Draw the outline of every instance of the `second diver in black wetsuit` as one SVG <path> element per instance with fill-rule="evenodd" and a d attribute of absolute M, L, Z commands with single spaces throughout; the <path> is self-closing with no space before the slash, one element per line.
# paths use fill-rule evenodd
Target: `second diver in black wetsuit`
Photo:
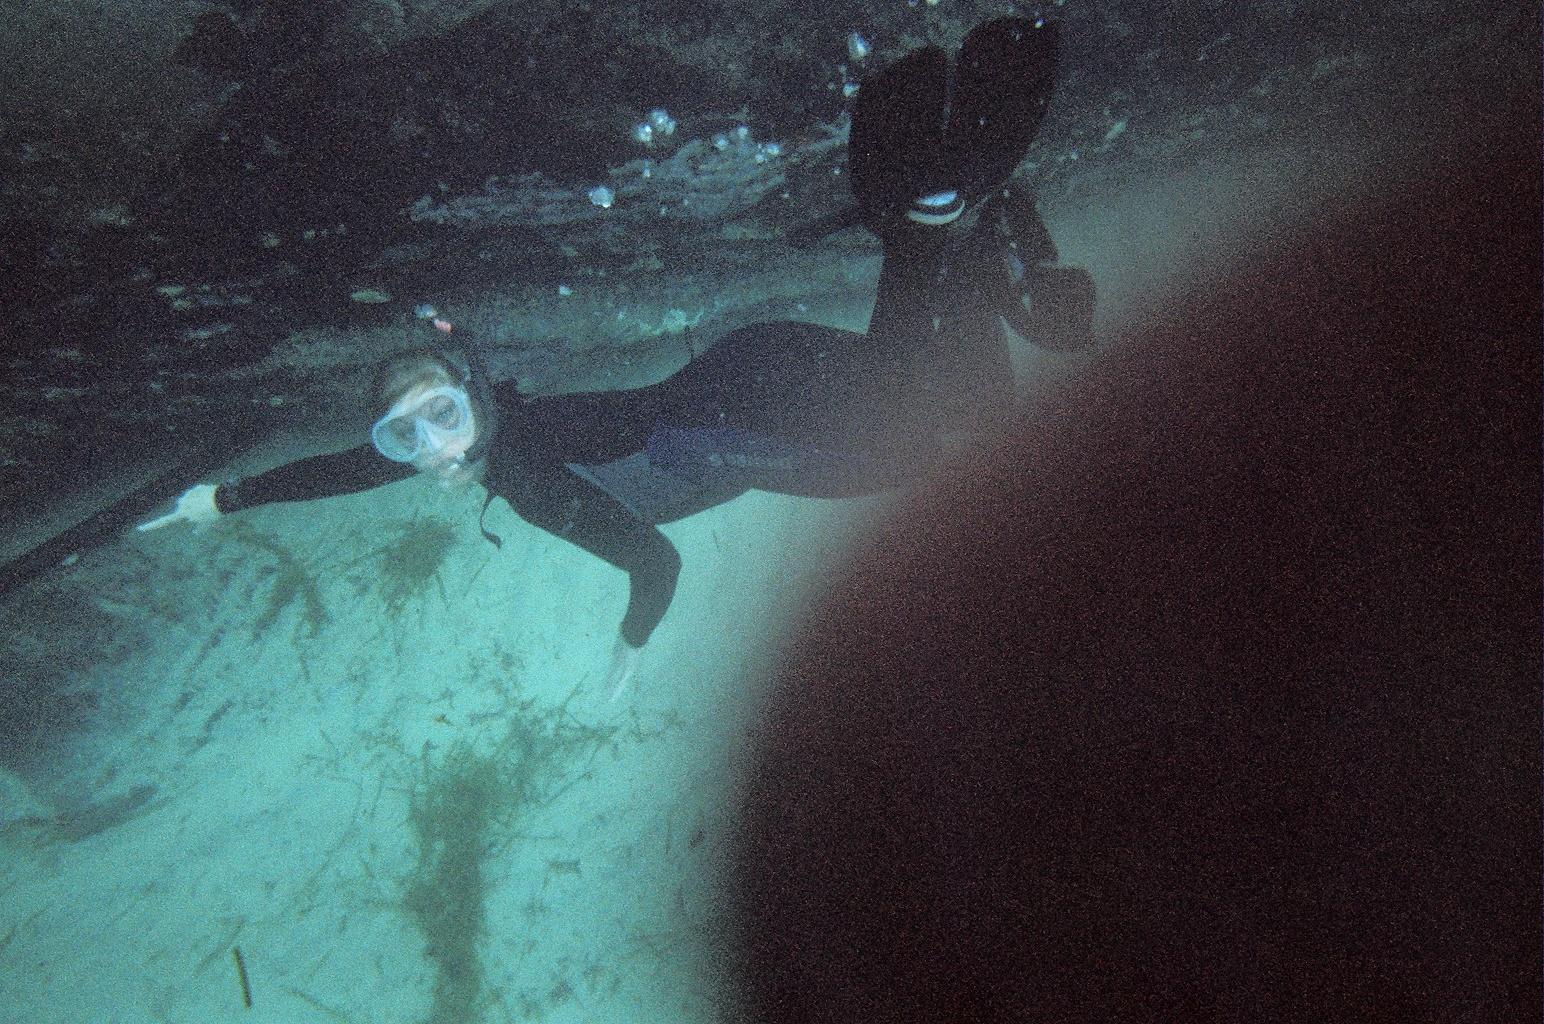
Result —
<path fill-rule="evenodd" d="M 932 457 L 994 423 L 1011 405 L 1012 377 L 1002 319 L 1045 346 L 1067 350 L 1089 341 L 1093 289 L 1084 271 L 1053 267 L 1056 252 L 1029 198 L 1004 185 L 1038 129 L 1053 86 L 1057 33 L 1052 23 L 1009 17 L 984 24 L 969 33 L 954 65 L 935 47 L 910 53 L 862 86 L 853 118 L 848 158 L 862 223 L 879 235 L 885 250 L 875 309 L 866 335 L 797 321 L 759 323 L 734 331 L 703 356 L 657 384 L 631 390 L 530 398 L 509 383 L 491 387 L 474 344 L 465 370 L 440 353 L 422 351 L 394 358 L 378 374 L 371 444 L 289 464 L 250 478 L 194 488 L 180 498 L 176 510 L 141 528 L 208 518 L 269 502 L 307 500 L 366 490 L 422 472 L 447 480 L 481 478 L 490 499 L 503 496 L 521 517 L 629 573 L 630 597 L 607 680 L 614 697 L 635 673 L 640 652 L 671 602 L 682 560 L 658 527 L 757 489 L 804 496 L 841 497 L 874 493 L 916 476 Z"/>

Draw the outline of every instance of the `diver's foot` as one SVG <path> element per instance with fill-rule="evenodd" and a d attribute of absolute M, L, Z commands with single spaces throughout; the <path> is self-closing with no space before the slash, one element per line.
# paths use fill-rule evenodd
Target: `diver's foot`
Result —
<path fill-rule="evenodd" d="M 1021 183 L 1012 181 L 993 192 L 981 208 L 982 229 L 990 233 L 983 241 L 989 252 L 999 253 L 997 273 L 1002 273 L 998 311 L 1016 332 L 1039 347 L 1063 353 L 1085 350 L 1093 345 L 1094 282 L 1086 269 L 1060 266 L 1058 250 L 1036 206 L 1033 193 Z"/>

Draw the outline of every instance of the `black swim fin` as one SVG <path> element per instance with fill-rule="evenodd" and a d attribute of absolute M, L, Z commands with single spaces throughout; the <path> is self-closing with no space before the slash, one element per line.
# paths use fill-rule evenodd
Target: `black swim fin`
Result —
<path fill-rule="evenodd" d="M 1055 24 L 1044 19 L 1002 18 L 978 26 L 967 35 L 955 65 L 935 46 L 913 51 L 862 83 L 853 115 L 849 141 L 849 167 L 853 190 L 869 226 L 877 228 L 900 217 L 922 224 L 949 222 L 968 205 L 1008 179 L 1044 120 L 1055 77 L 1060 42 Z"/>
<path fill-rule="evenodd" d="M 945 190 L 950 182 L 944 162 L 944 120 L 950 77 L 947 56 L 938 48 L 928 47 L 908 54 L 861 83 L 849 133 L 848 162 L 853 191 L 868 224 L 876 225 L 905 212 L 916 198 Z"/>
<path fill-rule="evenodd" d="M 945 136 L 945 161 L 953 170 L 956 186 L 973 198 L 1006 181 L 1020 162 L 1043 122 L 1053 89 L 1059 54 L 1059 31 L 1052 21 L 1011 17 L 992 20 L 976 27 L 965 38 L 957 61 L 951 109 Z"/>

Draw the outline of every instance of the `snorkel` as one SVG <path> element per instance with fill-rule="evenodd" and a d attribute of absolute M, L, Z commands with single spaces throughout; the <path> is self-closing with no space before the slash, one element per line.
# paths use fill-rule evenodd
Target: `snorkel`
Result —
<path fill-rule="evenodd" d="M 486 455 L 498 425 L 497 409 L 493 400 L 487 364 L 480 339 L 474 335 L 468 336 L 464 350 L 467 372 L 462 384 L 475 401 L 479 420 L 476 438 L 462 457 L 463 463 L 470 466 Z M 436 329 L 448 335 L 454 330 L 454 325 L 440 315 L 432 305 L 422 304 L 415 311 L 419 319 L 430 319 Z"/>
<path fill-rule="evenodd" d="M 465 347 L 467 370 L 463 384 L 480 410 L 482 421 L 472 444 L 461 458 L 464 465 L 473 465 L 487 454 L 498 425 L 497 407 L 493 399 L 485 355 L 480 339 L 472 336 Z M 494 494 L 491 489 L 486 492 L 478 522 L 482 536 L 497 548 L 502 546 L 501 538 L 486 527 L 486 516 Z M 432 305 L 424 304 L 418 307 L 417 314 L 421 319 L 430 319 L 436 329 L 449 335 L 454 328 L 450 321 L 441 317 Z"/>

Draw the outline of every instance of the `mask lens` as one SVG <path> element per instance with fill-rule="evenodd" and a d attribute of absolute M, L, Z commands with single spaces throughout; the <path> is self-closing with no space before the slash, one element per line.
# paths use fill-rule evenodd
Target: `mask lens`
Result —
<path fill-rule="evenodd" d="M 462 406 L 448 395 L 441 394 L 433 396 L 420 408 L 419 413 L 426 421 L 444 430 L 456 430 L 462 425 Z"/>
<path fill-rule="evenodd" d="M 417 447 L 416 426 L 414 418 L 405 416 L 393 419 L 386 424 L 386 429 L 392 441 L 405 451 L 410 451 Z"/>
<path fill-rule="evenodd" d="M 400 416 L 377 422 L 372 431 L 372 440 L 377 450 L 388 459 L 399 462 L 410 462 L 415 456 L 420 443 L 417 434 L 416 418 L 409 416 Z"/>

